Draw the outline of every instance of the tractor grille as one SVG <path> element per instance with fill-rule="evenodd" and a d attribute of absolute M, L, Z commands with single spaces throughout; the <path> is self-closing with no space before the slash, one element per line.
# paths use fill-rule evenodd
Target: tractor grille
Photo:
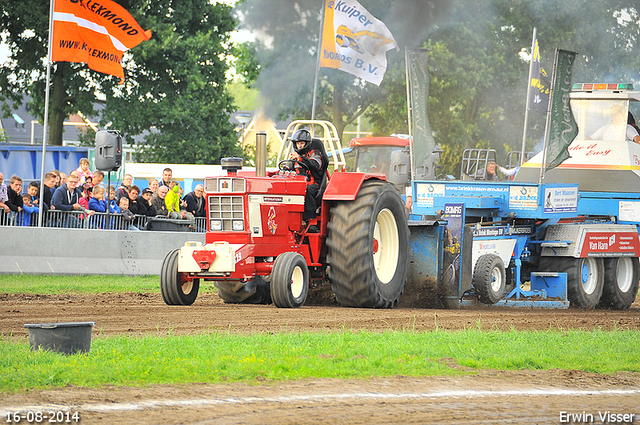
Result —
<path fill-rule="evenodd" d="M 205 190 L 209 193 L 214 193 L 245 192 L 245 178 L 229 177 L 219 177 L 217 178 L 205 178 Z"/>
<path fill-rule="evenodd" d="M 210 231 L 244 231 L 245 216 L 242 196 L 209 196 L 209 225 Z"/>

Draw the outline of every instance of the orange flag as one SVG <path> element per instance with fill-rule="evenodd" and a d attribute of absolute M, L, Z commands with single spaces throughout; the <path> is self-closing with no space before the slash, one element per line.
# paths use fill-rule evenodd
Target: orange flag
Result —
<path fill-rule="evenodd" d="M 86 63 L 92 69 L 99 72 L 116 76 L 121 78 L 121 84 L 124 80 L 124 73 L 121 63 L 124 52 L 151 38 L 151 31 L 143 30 L 130 14 L 121 6 L 110 0 L 55 0 L 54 11 L 52 61 L 77 62 Z"/>

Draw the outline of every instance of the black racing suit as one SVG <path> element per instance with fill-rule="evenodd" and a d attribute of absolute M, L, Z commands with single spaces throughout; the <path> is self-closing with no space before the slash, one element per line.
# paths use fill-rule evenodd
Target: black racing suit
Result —
<path fill-rule="evenodd" d="M 320 184 L 323 178 L 322 173 L 325 168 L 323 162 L 323 155 L 318 149 L 312 149 L 305 154 L 300 156 L 297 161 L 302 163 L 308 167 L 308 170 L 302 167 L 297 168 L 298 173 L 307 176 L 307 185 L 305 197 L 304 210 L 302 218 L 304 220 L 315 218 L 317 206 L 316 197 L 320 189 Z"/>

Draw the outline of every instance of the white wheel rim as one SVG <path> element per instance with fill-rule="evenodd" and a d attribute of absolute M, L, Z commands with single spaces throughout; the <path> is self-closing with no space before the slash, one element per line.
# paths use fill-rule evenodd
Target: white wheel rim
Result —
<path fill-rule="evenodd" d="M 304 282 L 304 275 L 302 269 L 297 265 L 293 270 L 291 278 L 291 293 L 294 298 L 298 298 L 302 294 Z"/>
<path fill-rule="evenodd" d="M 501 271 L 498 267 L 494 267 L 491 274 L 491 288 L 494 293 L 496 293 L 501 289 L 502 283 L 502 275 Z"/>
<path fill-rule="evenodd" d="M 633 283 L 634 268 L 632 259 L 629 257 L 622 257 L 618 259 L 616 267 L 616 284 L 621 292 L 625 293 L 629 291 Z"/>
<path fill-rule="evenodd" d="M 388 209 L 382 209 L 377 216 L 374 229 L 373 254 L 374 264 L 377 276 L 380 282 L 384 284 L 388 284 L 394 276 L 398 265 L 399 247 L 399 238 L 396 220 L 392 212 Z"/>
<path fill-rule="evenodd" d="M 192 280 L 188 280 L 188 281 L 183 282 L 181 286 L 182 288 L 182 292 L 186 295 L 190 293 L 192 291 L 193 287 L 193 282 Z"/>
<path fill-rule="evenodd" d="M 585 293 L 590 295 L 594 292 L 597 286 L 598 271 L 597 268 L 597 261 L 592 258 L 586 258 L 582 266 L 582 286 Z"/>

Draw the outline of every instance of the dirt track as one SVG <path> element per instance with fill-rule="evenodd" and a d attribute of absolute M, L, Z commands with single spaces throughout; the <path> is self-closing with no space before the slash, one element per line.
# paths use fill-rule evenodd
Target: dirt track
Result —
<path fill-rule="evenodd" d="M 595 423 L 600 423 L 598 412 L 640 414 L 640 373 L 619 373 L 613 376 L 556 370 L 552 371 L 481 371 L 462 378 L 423 378 L 393 377 L 382 379 L 347 381 L 318 380 L 303 382 L 217 385 L 161 386 L 146 389 L 110 387 L 97 390 L 72 387 L 58 390 L 32 391 L 16 395 L 0 395 L 0 411 L 3 415 L 18 408 L 79 410 L 83 423 L 194 423 L 211 424 L 240 423 L 495 423 L 560 423 L 560 412 L 593 414 Z M 638 301 L 626 312 L 599 310 L 586 312 L 578 310 L 491 309 L 445 310 L 413 308 L 420 300 L 403 299 L 400 308 L 389 310 L 354 309 L 335 306 L 305 306 L 300 309 L 278 309 L 273 306 L 243 305 L 224 305 L 215 294 L 201 294 L 191 307 L 166 306 L 158 294 L 127 293 L 121 294 L 33 296 L 0 294 L 0 333 L 9 338 L 26 340 L 25 323 L 95 321 L 94 338 L 119 334 L 187 334 L 216 330 L 244 333 L 256 332 L 369 330 L 374 331 L 409 329 L 418 330 L 480 328 L 485 329 L 640 329 L 640 305 Z"/>

